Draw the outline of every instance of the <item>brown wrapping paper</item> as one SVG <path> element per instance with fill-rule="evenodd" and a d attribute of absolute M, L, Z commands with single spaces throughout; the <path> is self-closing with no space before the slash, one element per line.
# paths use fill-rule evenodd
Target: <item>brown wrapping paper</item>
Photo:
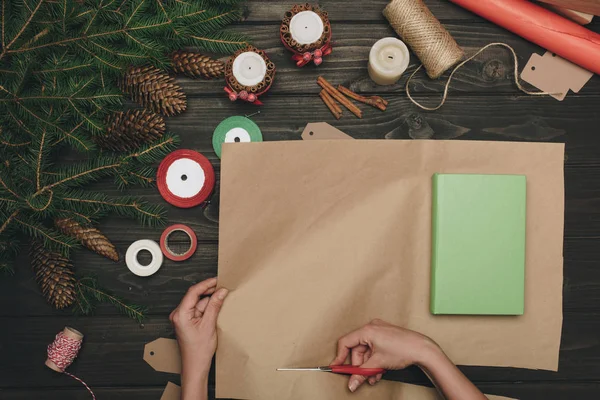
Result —
<path fill-rule="evenodd" d="M 557 370 L 562 320 L 562 262 L 564 195 L 563 172 L 564 144 L 495 142 L 431 141 L 318 140 L 299 142 L 274 142 L 225 145 L 222 159 L 219 264 L 219 284 L 232 290 L 220 314 L 216 371 L 217 397 L 253 399 L 428 399 L 435 395 L 429 389 L 388 382 L 350 394 L 346 388 L 347 378 L 331 374 L 282 372 L 274 371 L 279 367 L 328 365 L 334 355 L 337 338 L 377 317 L 427 334 L 437 341 L 456 364 L 502 366 Z M 528 181 L 526 278 L 525 315 L 514 317 L 467 316 L 432 316 L 429 311 L 431 219 L 431 176 L 436 172 L 526 174 Z"/>

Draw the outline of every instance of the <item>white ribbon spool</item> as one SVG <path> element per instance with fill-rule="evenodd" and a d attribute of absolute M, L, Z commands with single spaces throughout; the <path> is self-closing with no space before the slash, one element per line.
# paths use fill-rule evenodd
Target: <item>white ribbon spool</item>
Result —
<path fill-rule="evenodd" d="M 163 261 L 163 254 L 159 245 L 159 244 L 151 240 L 143 239 L 144 240 L 139 240 L 131 244 L 128 249 L 125 256 L 126 264 L 131 272 L 138 276 L 144 277 L 152 275 L 158 271 L 162 265 Z M 152 259 L 148 265 L 144 265 L 140 264 L 137 258 L 138 255 L 141 250 L 146 250 L 151 253 Z"/>
<path fill-rule="evenodd" d="M 265 77 L 267 69 L 266 62 L 259 54 L 249 51 L 251 52 L 244 52 L 238 55 L 233 62 L 232 67 L 232 71 L 233 75 L 240 85 L 251 87 L 254 86 L 263 81 Z"/>
<path fill-rule="evenodd" d="M 205 174 L 203 169 L 200 164 L 193 160 L 188 158 L 182 158 L 173 162 L 168 169 L 166 175 L 166 183 L 169 190 L 175 195 L 182 198 L 190 198 L 198 194 L 203 188 L 205 181 Z"/>
<path fill-rule="evenodd" d="M 289 25 L 290 33 L 293 39 L 298 43 L 302 45 L 312 44 L 318 41 L 322 36 L 324 29 L 323 21 L 319 15 L 312 11 L 302 11 L 293 16 Z"/>
<path fill-rule="evenodd" d="M 382 85 L 391 85 L 396 83 L 407 68 L 410 60 L 409 50 L 402 41 L 393 37 L 386 37 L 376 42 L 370 50 L 369 59 L 368 70 L 370 78 L 377 84 Z"/>

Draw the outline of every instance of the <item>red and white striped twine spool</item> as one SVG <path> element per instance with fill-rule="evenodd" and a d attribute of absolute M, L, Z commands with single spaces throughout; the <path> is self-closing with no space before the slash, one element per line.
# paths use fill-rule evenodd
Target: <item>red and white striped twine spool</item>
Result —
<path fill-rule="evenodd" d="M 84 385 L 91 395 L 93 400 L 97 399 L 90 387 L 82 380 L 76 376 L 65 371 L 72 363 L 77 356 L 82 344 L 83 335 L 78 331 L 69 327 L 65 327 L 65 329 L 57 334 L 54 341 L 48 345 L 47 352 L 47 359 L 45 365 L 57 372 L 66 374 Z"/>

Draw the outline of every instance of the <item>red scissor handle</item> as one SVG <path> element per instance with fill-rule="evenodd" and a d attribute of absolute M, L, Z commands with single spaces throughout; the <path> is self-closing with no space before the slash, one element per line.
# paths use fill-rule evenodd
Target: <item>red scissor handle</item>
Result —
<path fill-rule="evenodd" d="M 333 373 L 349 375 L 360 375 L 368 377 L 373 376 L 378 374 L 382 374 L 386 372 L 385 369 L 379 368 L 362 368 L 357 366 L 345 365 L 339 365 L 335 366 L 329 366 L 329 367 Z"/>

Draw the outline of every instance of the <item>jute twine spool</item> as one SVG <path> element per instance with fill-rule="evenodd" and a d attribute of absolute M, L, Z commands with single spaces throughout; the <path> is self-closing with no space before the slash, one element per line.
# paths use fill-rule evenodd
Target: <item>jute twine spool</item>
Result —
<path fill-rule="evenodd" d="M 421 0 L 392 0 L 384 9 L 383 14 L 400 37 L 408 44 L 424 66 L 430 78 L 437 79 L 446 71 L 461 60 L 465 54 L 449 33 L 441 24 Z"/>

